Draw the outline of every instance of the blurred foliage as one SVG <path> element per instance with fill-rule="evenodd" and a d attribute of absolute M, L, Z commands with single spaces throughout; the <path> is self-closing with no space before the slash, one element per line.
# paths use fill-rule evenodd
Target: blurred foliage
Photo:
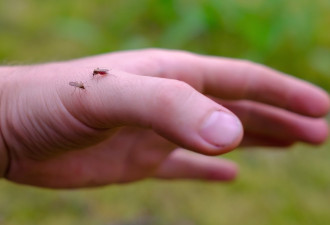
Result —
<path fill-rule="evenodd" d="M 329 30 L 330 22 L 330 0 L 293 0 L 289 1 L 281 0 L 253 0 L 249 1 L 239 0 L 177 0 L 141 0 L 137 1 L 131 0 L 112 1 L 100 0 L 93 1 L 81 0 L 59 0 L 55 1 L 47 0 L 0 0 L 0 60 L 4 63 L 30 63 L 51 60 L 59 60 L 124 49 L 153 47 L 183 49 L 200 53 L 250 59 L 274 67 L 287 73 L 292 74 L 311 81 L 329 90 L 330 52 L 330 34 Z"/>
<path fill-rule="evenodd" d="M 5 64 L 34 63 L 53 60 L 61 60 L 126 49 L 155 47 L 187 50 L 199 53 L 247 59 L 262 63 L 312 82 L 330 91 L 330 0 L 189 0 L 125 0 L 117 1 L 96 0 L 92 1 L 82 0 L 0 0 L 0 63 Z M 0 182 L 0 224 L 104 224 L 119 225 L 156 224 L 194 225 L 233 224 L 257 225 L 261 224 L 320 225 L 330 224 L 330 170 L 329 161 L 330 153 L 326 152 L 330 145 L 329 141 L 319 152 L 311 151 L 310 147 L 299 145 L 290 152 L 270 152 L 252 151 L 232 153 L 228 155 L 241 165 L 242 174 L 238 181 L 229 185 L 192 182 L 158 182 L 151 181 L 125 186 L 115 186 L 87 191 L 50 191 L 13 185 L 4 181 Z"/>

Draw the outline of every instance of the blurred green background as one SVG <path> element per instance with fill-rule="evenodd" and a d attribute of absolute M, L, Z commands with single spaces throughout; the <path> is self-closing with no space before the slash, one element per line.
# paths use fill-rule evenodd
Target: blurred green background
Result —
<path fill-rule="evenodd" d="M 67 59 L 120 50 L 154 47 L 181 49 L 199 53 L 247 59 L 262 63 L 319 85 L 330 91 L 330 0 L 324 0 L 195 0 L 138 0 L 96 0 L 92 1 L 82 0 L 0 0 L 0 64 L 24 64 Z M 98 189 L 69 191 L 53 191 L 16 185 L 4 181 L 0 181 L 0 224 L 56 224 L 153 225 L 211 225 L 215 224 L 238 225 L 279 225 L 283 224 L 298 225 L 330 225 L 330 141 L 320 147 L 299 144 L 286 151 L 276 149 L 268 150 L 260 149 L 246 150 L 242 149 L 224 156 L 234 160 L 240 165 L 241 173 L 237 181 L 229 184 L 223 184 L 181 181 L 177 182 L 155 181 L 150 180 L 128 185 L 115 185 Z"/>

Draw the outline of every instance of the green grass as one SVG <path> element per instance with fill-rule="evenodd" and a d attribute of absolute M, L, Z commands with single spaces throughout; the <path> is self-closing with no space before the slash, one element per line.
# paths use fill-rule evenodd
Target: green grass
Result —
<path fill-rule="evenodd" d="M 248 59 L 259 62 L 304 79 L 330 90 L 330 2 L 326 0 L 293 0 L 289 1 L 279 0 L 201 0 L 197 1 L 153 0 L 90 1 L 84 0 L 56 0 L 15 0 L 11 1 L 0 1 L 0 64 L 33 63 L 52 60 L 61 60 L 118 50 L 151 47 L 172 48 L 194 51 L 198 53 Z M 144 181 L 130 185 L 114 186 L 90 190 L 68 191 L 52 191 L 16 185 L 4 181 L 0 181 L 0 224 L 87 224 L 135 225 L 139 224 L 210 225 L 216 224 L 273 225 L 287 224 L 294 225 L 324 225 L 330 223 L 329 203 L 330 197 L 330 141 L 325 145 L 318 147 L 298 145 L 288 151 L 244 150 L 234 152 L 225 156 L 238 162 L 241 168 L 241 174 L 236 182 L 229 184 L 221 184 L 197 182 L 188 182 Z"/>
<path fill-rule="evenodd" d="M 317 150 L 307 146 L 299 145 L 287 151 L 274 150 L 270 151 L 260 150 L 246 150 L 238 151 L 229 154 L 229 158 L 238 162 L 241 167 L 241 173 L 237 181 L 229 184 L 224 184 L 182 181 L 178 182 L 171 182 L 150 180 L 128 185 L 116 185 L 108 187 L 89 190 L 69 191 L 53 191 L 15 185 L 2 181 L 0 185 L 0 218 L 8 224 L 87 224 L 121 224 L 134 225 L 139 221 L 143 224 L 164 225 L 168 224 L 183 225 L 204 225 L 221 224 L 234 225 L 238 224 L 253 225 L 276 225 L 287 224 L 294 225 L 327 224 L 330 220 L 329 208 L 330 190 L 329 143 Z"/>

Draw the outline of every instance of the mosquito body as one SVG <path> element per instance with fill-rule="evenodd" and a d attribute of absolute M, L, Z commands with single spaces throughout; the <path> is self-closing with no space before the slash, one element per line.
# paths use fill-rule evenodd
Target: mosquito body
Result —
<path fill-rule="evenodd" d="M 97 68 L 93 70 L 93 78 L 95 75 L 99 75 L 104 76 L 109 74 L 109 69 L 101 68 Z"/>
<path fill-rule="evenodd" d="M 83 82 L 78 82 L 76 81 L 72 82 L 74 81 L 68 83 L 70 84 L 68 85 L 79 88 L 80 89 L 85 89 L 85 86 Z"/>

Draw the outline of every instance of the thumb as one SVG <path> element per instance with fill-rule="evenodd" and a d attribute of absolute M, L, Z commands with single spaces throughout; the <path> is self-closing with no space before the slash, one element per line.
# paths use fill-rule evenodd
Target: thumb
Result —
<path fill-rule="evenodd" d="M 237 117 L 227 109 L 216 103 L 200 93 L 187 84 L 177 80 L 143 76 L 114 71 L 114 76 L 110 74 L 97 80 L 90 80 L 83 91 L 85 93 L 77 93 L 71 98 L 64 98 L 65 104 L 71 107 L 77 104 L 81 105 L 74 112 L 76 117 L 90 126 L 100 128 L 111 128 L 115 126 L 130 125 L 150 128 L 159 134 L 171 141 L 184 148 L 189 149 L 205 154 L 214 155 L 226 152 L 236 147 L 242 139 L 243 131 L 242 125 Z M 72 100 L 76 97 L 79 101 Z"/>

